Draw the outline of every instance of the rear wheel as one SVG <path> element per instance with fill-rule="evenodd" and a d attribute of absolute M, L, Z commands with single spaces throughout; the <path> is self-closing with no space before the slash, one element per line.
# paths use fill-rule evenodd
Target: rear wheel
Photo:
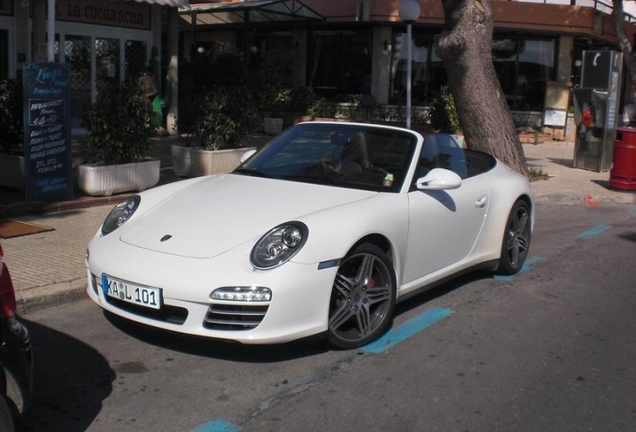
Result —
<path fill-rule="evenodd" d="M 338 348 L 350 349 L 362 346 L 374 340 L 384 331 L 391 320 L 396 298 L 396 286 L 394 270 L 391 262 L 384 252 L 376 246 L 371 244 L 363 244 L 345 257 L 339 267 L 334 283 L 331 296 L 329 311 L 329 319 L 328 340 L 331 345 Z"/>
<path fill-rule="evenodd" d="M 518 200 L 513 207 L 510 213 L 506 224 L 506 228 L 503 239 L 500 259 L 498 273 L 504 275 L 510 275 L 518 273 L 521 269 L 528 255 L 531 237 L 531 220 L 529 206 L 524 200 Z"/>

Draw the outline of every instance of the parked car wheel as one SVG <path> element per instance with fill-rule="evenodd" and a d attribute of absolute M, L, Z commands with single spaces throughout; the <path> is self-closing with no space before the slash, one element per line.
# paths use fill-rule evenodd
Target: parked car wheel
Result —
<path fill-rule="evenodd" d="M 375 245 L 369 244 L 363 244 L 357 248 L 343 260 L 339 267 L 334 283 L 330 302 L 328 340 L 331 345 L 338 348 L 349 349 L 362 346 L 377 338 L 385 329 L 391 320 L 396 298 L 396 284 L 392 263 L 383 251 Z"/>
<path fill-rule="evenodd" d="M 527 257 L 530 245 L 531 229 L 531 220 L 529 206 L 524 200 L 518 200 L 513 207 L 508 218 L 503 241 L 498 273 L 504 275 L 510 275 L 518 273 L 521 269 Z"/>

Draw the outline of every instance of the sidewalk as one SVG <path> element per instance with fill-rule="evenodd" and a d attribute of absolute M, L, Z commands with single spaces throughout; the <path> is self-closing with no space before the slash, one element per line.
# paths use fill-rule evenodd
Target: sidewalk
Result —
<path fill-rule="evenodd" d="M 601 173 L 572 168 L 574 157 L 574 143 L 552 142 L 547 144 L 533 145 L 527 145 L 523 146 L 529 168 L 540 168 L 550 176 L 549 180 L 537 181 L 531 183 L 534 198 L 536 203 L 552 201 L 568 203 L 581 202 L 596 202 L 636 204 L 636 192 L 613 190 L 609 188 L 610 171 Z"/>
<path fill-rule="evenodd" d="M 114 204 L 131 194 L 125 194 L 103 198 L 80 196 L 71 201 L 49 204 L 40 203 L 28 204 L 23 202 L 23 194 L 0 189 L 0 219 L 13 219 L 45 226 L 54 230 L 46 232 L 1 240 L 6 260 L 12 274 L 19 306 L 19 312 L 23 314 L 64 301 L 83 297 L 86 284 L 84 257 L 87 245 Z M 531 183 L 536 203 L 557 202 L 593 205 L 597 203 L 613 203 L 636 204 L 636 192 L 622 192 L 609 189 L 609 172 L 599 173 L 572 168 L 574 147 L 572 143 L 551 143 L 538 145 L 524 145 L 524 151 L 530 167 L 542 168 L 551 177 L 547 180 L 541 180 Z M 177 138 L 166 137 L 158 140 L 155 156 L 162 159 L 160 185 L 177 180 L 173 175 L 170 146 Z M 262 135 L 254 135 L 250 141 L 250 145 L 262 146 L 270 138 Z"/>

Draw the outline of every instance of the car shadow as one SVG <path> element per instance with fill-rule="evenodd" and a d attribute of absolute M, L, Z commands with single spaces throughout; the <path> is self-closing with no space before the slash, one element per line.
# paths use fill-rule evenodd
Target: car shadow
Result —
<path fill-rule="evenodd" d="M 431 301 L 444 296 L 457 289 L 462 288 L 469 284 L 482 280 L 493 278 L 493 273 L 481 270 L 475 270 L 444 282 L 426 291 L 401 302 L 395 308 L 394 317 L 419 307 Z"/>
<path fill-rule="evenodd" d="M 162 348 L 187 354 L 237 362 L 264 363 L 280 362 L 314 355 L 326 352 L 328 348 L 324 340 L 319 336 L 282 344 L 258 345 L 247 345 L 236 342 L 231 342 L 181 334 L 151 327 L 126 320 L 104 310 L 103 314 L 108 321 L 117 328 L 128 335 L 143 342 Z"/>
<path fill-rule="evenodd" d="M 102 408 L 102 403 L 111 393 L 115 374 L 104 357 L 93 348 L 80 341 L 65 334 L 21 317 L 22 322 L 27 326 L 31 337 L 34 356 L 34 393 L 31 405 L 19 423 L 18 432 L 83 432 L 91 425 Z"/>
<path fill-rule="evenodd" d="M 331 351 L 339 351 L 328 346 L 323 335 L 282 344 L 262 345 L 248 345 L 232 342 L 211 339 L 161 330 L 126 320 L 107 311 L 103 311 L 105 318 L 113 325 L 121 331 L 138 340 L 158 347 L 187 354 L 223 360 L 252 363 L 267 363 L 287 361 L 293 359 L 318 355 Z M 408 299 L 395 306 L 394 317 L 420 307 L 433 300 L 443 296 L 457 289 L 479 280 L 492 278 L 492 273 L 484 271 L 474 271 L 445 282 L 429 290 Z M 391 322 L 385 333 L 394 326 Z"/>

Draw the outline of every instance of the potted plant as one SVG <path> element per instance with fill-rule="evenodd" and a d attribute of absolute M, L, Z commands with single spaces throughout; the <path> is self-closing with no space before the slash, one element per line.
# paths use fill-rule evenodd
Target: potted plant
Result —
<path fill-rule="evenodd" d="M 256 127 L 257 111 L 251 93 L 248 88 L 240 86 L 217 86 L 207 91 L 202 95 L 199 104 L 200 112 L 193 124 L 191 135 L 191 140 L 195 147 L 191 150 L 190 171 L 189 176 L 198 176 L 229 172 L 238 165 L 243 154 L 253 149 L 242 147 L 248 135 Z"/>
<path fill-rule="evenodd" d="M 253 78 L 241 56 L 234 54 L 226 43 L 211 44 L 209 51 L 196 55 L 191 64 L 184 69 L 180 85 L 180 93 L 179 132 L 185 140 L 185 146 L 172 146 L 174 175 L 183 176 L 200 176 L 232 171 L 240 162 L 241 155 L 250 150 L 242 147 L 249 133 L 256 128 L 258 118 L 256 104 L 254 96 L 257 92 Z"/>
<path fill-rule="evenodd" d="M 0 80 L 0 129 L 3 133 L 0 133 L 0 186 L 21 190 L 25 190 L 25 179 L 23 149 L 23 135 L 24 131 L 23 120 L 23 92 L 21 80 Z"/>
<path fill-rule="evenodd" d="M 80 164 L 78 168 L 78 180 L 80 189 L 86 194 L 96 196 L 106 196 L 123 192 L 144 190 L 158 184 L 160 169 L 160 160 L 146 157 L 153 146 L 152 138 L 157 134 L 152 123 L 153 109 L 150 101 L 143 93 L 141 88 L 135 80 L 110 85 L 100 90 L 96 102 L 82 116 L 82 125 L 87 129 L 88 134 L 84 141 L 84 151 L 89 163 Z"/>

